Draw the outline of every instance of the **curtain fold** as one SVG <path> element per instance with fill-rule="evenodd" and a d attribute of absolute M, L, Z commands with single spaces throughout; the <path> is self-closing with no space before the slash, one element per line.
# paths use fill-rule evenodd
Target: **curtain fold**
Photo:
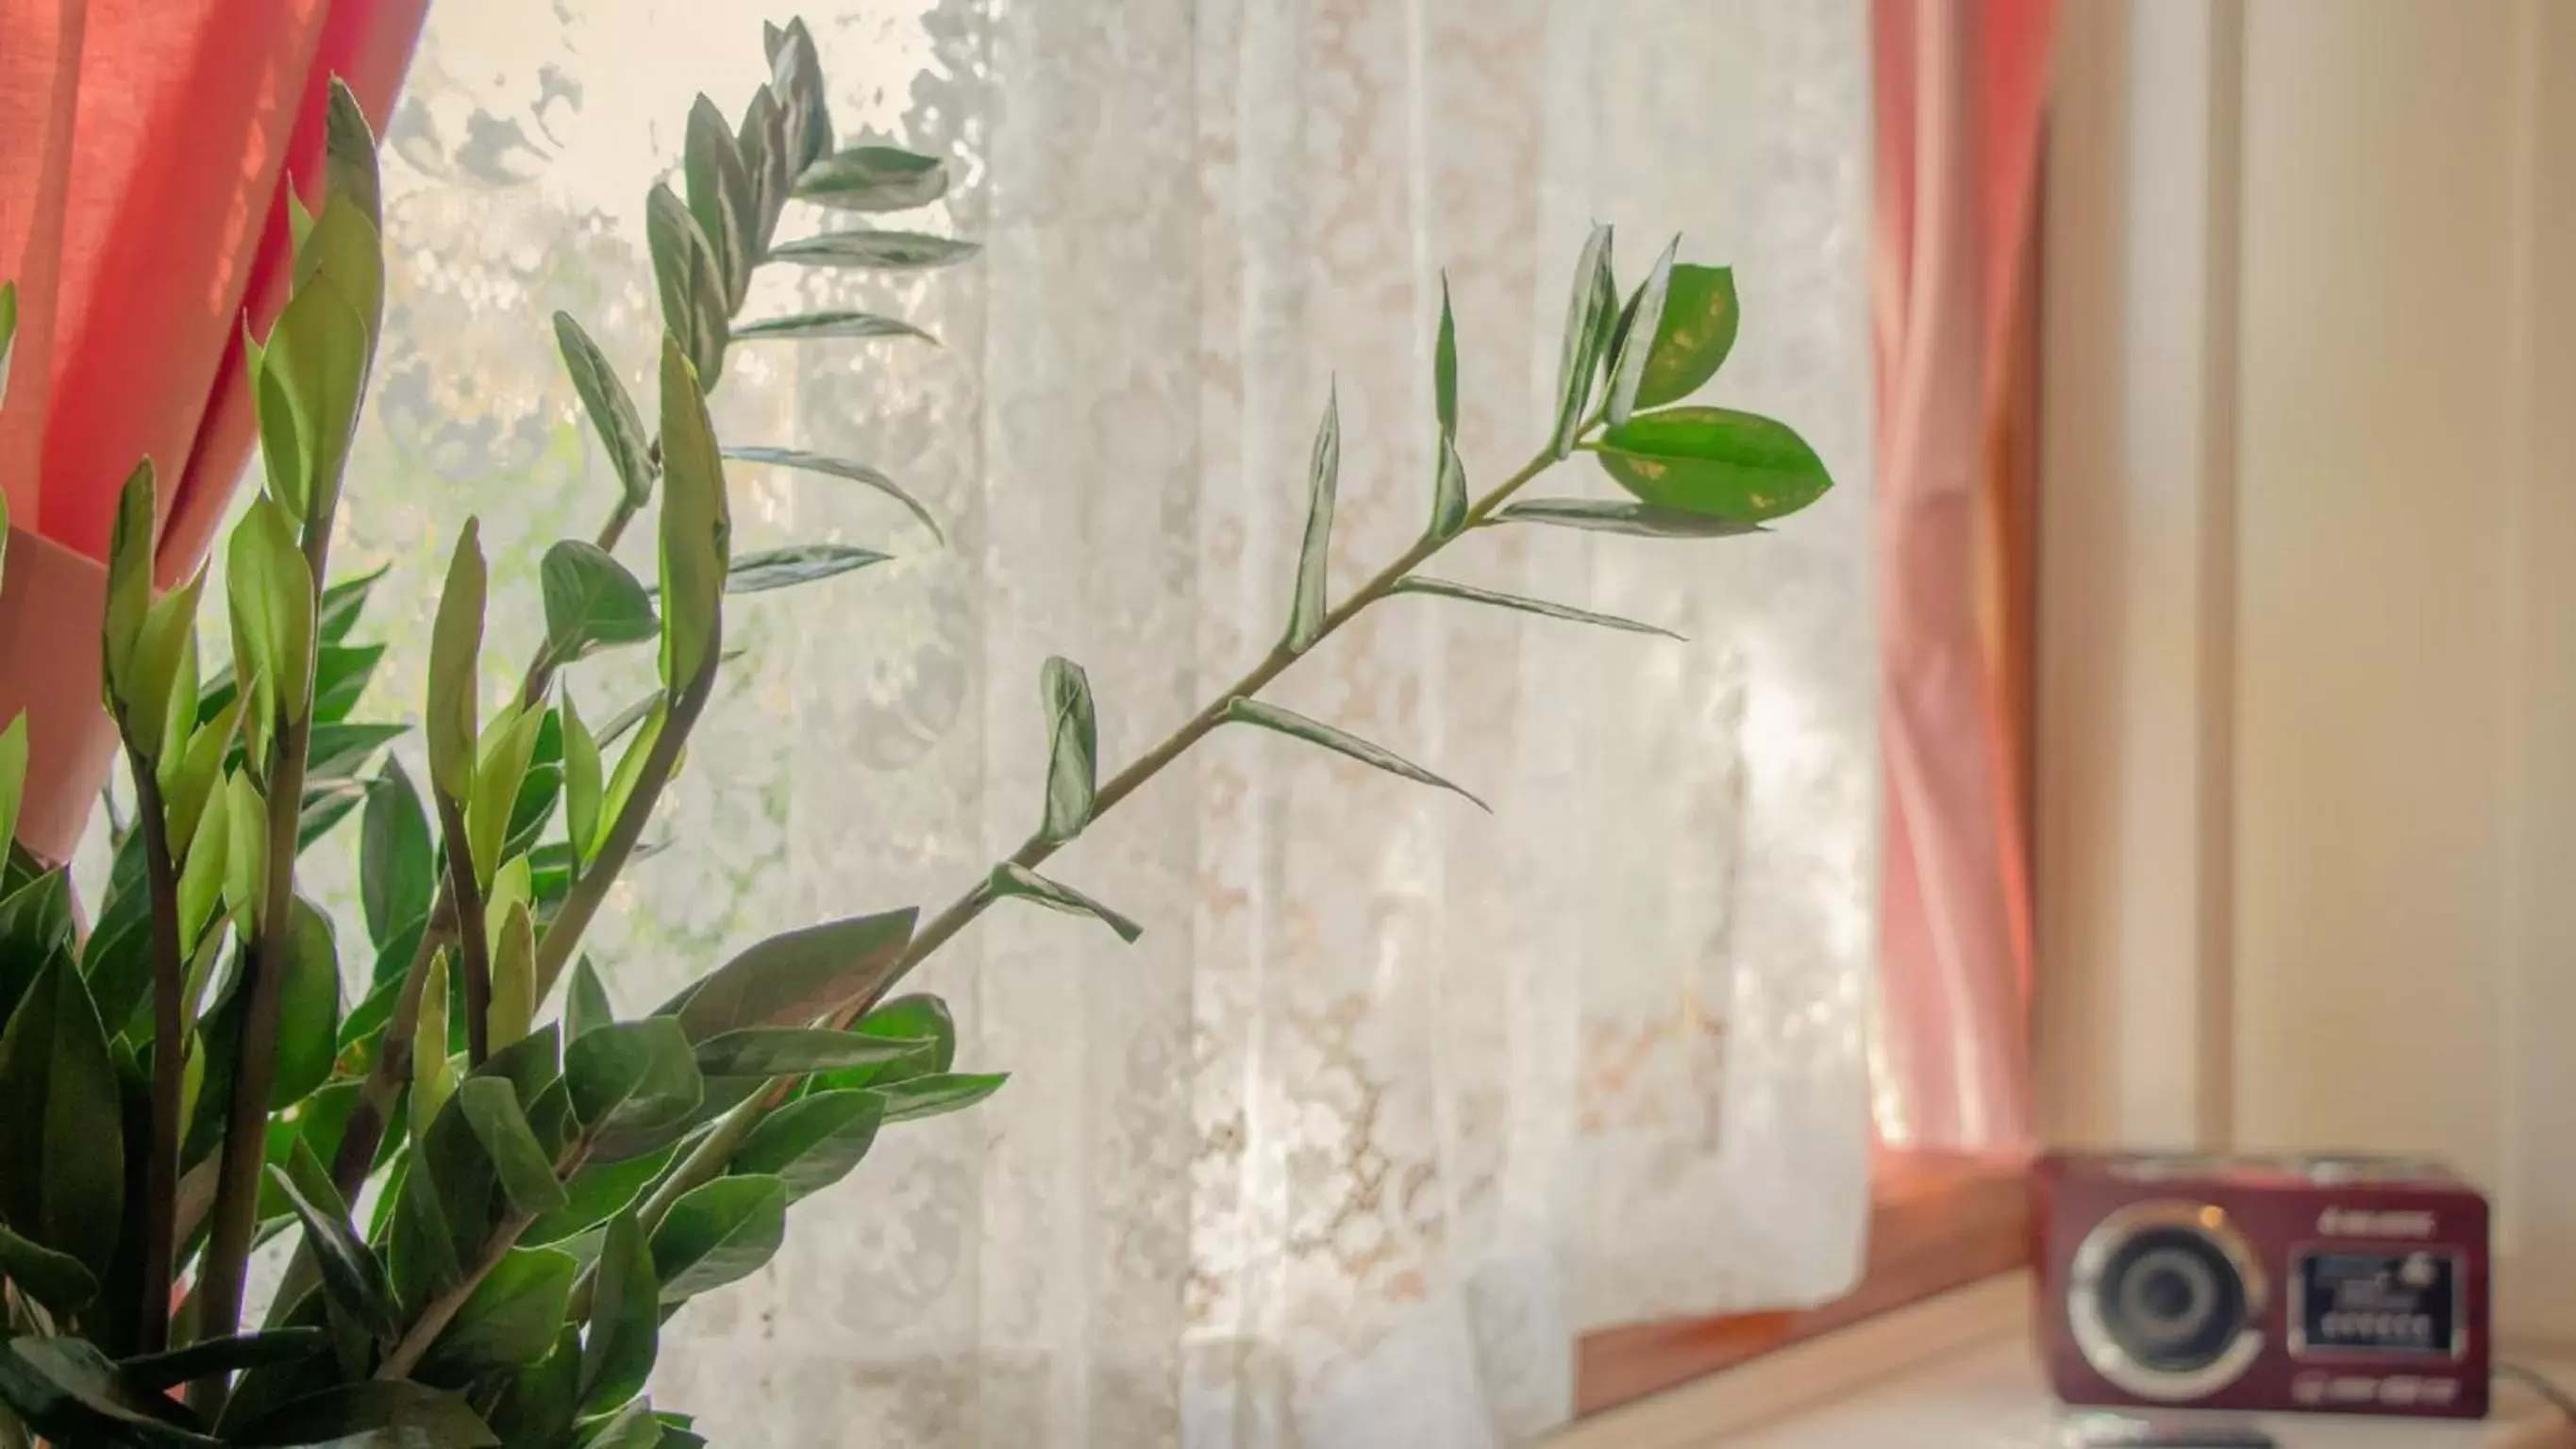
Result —
<path fill-rule="evenodd" d="M 41 854 L 63 859 L 75 845 L 113 750 L 110 729 L 96 706 L 99 577 L 117 492 L 140 457 L 156 462 L 162 498 L 157 572 L 167 586 L 201 561 L 253 440 L 239 381 L 241 327 L 262 328 L 277 300 L 268 284 L 286 247 L 282 177 L 317 176 L 328 78 L 343 74 L 373 117 L 385 112 L 428 0 L 0 0 L 0 275 L 18 285 L 21 326 L 0 421 L 0 478 L 16 539 L 0 591 L 0 717 L 29 712 L 31 761 L 19 837 Z"/>
<path fill-rule="evenodd" d="M 1872 18 L 1876 159 L 1871 297 L 1878 422 L 1877 529 L 1884 802 L 1878 1098 L 1880 1132 L 1891 1143 L 1949 1149 L 2017 1149 L 2030 1143 L 2033 1120 L 2029 1055 L 2030 895 L 2005 678 L 1980 617 L 1980 580 L 1992 561 L 1988 470 L 2009 398 L 2005 351 L 2031 273 L 2025 266 L 2053 0 L 1874 0 Z"/>

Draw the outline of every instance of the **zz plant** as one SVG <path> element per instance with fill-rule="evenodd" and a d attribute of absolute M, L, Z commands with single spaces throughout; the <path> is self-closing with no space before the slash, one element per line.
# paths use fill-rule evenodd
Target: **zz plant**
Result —
<path fill-rule="evenodd" d="M 719 442 L 706 402 L 738 340 L 918 335 L 902 321 L 848 310 L 740 320 L 756 267 L 930 268 L 970 256 L 970 242 L 848 222 L 934 202 L 949 184 L 940 161 L 883 145 L 836 146 L 812 38 L 799 24 L 767 32 L 773 76 L 733 124 L 703 97 L 689 116 L 681 191 L 653 188 L 646 229 L 665 323 L 648 420 L 615 364 L 568 315 L 553 320 L 573 389 L 621 486 L 595 540 L 556 543 L 541 566 L 546 642 L 495 711 L 481 642 L 488 580 L 474 524 L 456 539 L 427 659 L 426 782 L 379 755 L 399 728 L 352 718 L 383 647 L 351 641 L 374 577 L 330 581 L 332 526 L 383 312 L 375 143 L 351 96 L 334 89 L 320 210 L 294 206 L 291 297 L 249 356 L 264 485 L 226 541 L 229 666 L 200 667 L 201 576 L 154 599 L 149 582 L 155 474 L 146 460 L 123 489 L 111 546 L 103 634 L 104 702 L 122 738 L 132 801 L 95 923 L 77 935 L 66 873 L 13 850 L 0 889 L 0 1445 L 680 1448 L 704 1441 L 644 1397 L 660 1324 L 692 1298 L 756 1271 L 780 1246 L 790 1205 L 849 1174 L 884 1127 L 970 1106 L 1004 1078 L 953 1071 L 956 1029 L 941 1000 L 896 989 L 986 908 L 1013 897 L 1095 919 L 1130 940 L 1138 925 L 1040 868 L 1169 763 L 1220 726 L 1256 725 L 1418 782 L 1466 792 L 1395 753 L 1264 700 L 1268 684 L 1358 615 L 1396 594 L 1422 595 L 1649 633 L 1651 626 L 1442 579 L 1423 570 L 1456 541 L 1495 525 L 1543 524 L 1673 539 L 1737 536 L 1812 502 L 1830 483 L 1812 450 L 1778 421 L 1683 401 L 1720 370 L 1739 321 L 1730 273 L 1660 254 L 1623 302 L 1604 227 L 1582 249 L 1568 308 L 1557 397 L 1536 455 L 1478 495 L 1457 448 L 1457 353 L 1445 296 L 1435 344 L 1435 461 L 1427 526 L 1413 546 L 1336 599 L 1325 566 L 1338 482 L 1339 422 L 1329 403 L 1308 462 L 1308 516 L 1282 637 L 1235 682 L 1123 770 L 1099 775 L 1093 695 L 1078 665 L 1050 658 L 1039 682 L 1049 772 L 1036 830 L 957 899 L 925 918 L 909 907 L 807 925 L 755 943 L 645 1018 L 615 1020 L 582 939 L 638 845 L 714 692 L 730 598 L 861 568 L 883 555 L 839 544 L 735 554 L 728 525 L 727 460 L 837 475 L 930 516 L 889 478 L 855 461 Z M 365 948 L 297 889 L 298 853 L 357 813 Z M 597 724 L 558 685 L 594 653 L 653 643 L 659 687 Z M 1625 498 L 1522 498 L 1527 486 L 1578 451 L 1592 453 Z M 26 766 L 24 720 L 0 734 L 0 838 L 13 820 Z M 285 1272 L 262 1321 L 244 1319 L 246 1266 L 272 1240 Z M 656 536 L 656 589 L 618 562 L 619 540 L 648 518 Z M 839 228 L 780 241 L 792 199 Z M 15 307 L 0 287 L 0 383 Z"/>

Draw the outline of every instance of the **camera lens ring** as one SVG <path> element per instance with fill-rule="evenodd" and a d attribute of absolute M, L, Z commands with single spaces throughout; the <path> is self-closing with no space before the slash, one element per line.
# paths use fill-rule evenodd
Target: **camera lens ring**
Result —
<path fill-rule="evenodd" d="M 2071 1262 L 2066 1294 L 2068 1324 L 2085 1362 L 2110 1383 L 2142 1399 L 2175 1404 L 2205 1398 L 2241 1377 L 2260 1352 L 2264 1339 L 2258 1327 L 2269 1286 L 2247 1243 L 2223 1209 L 2199 1202 L 2155 1201 L 2133 1204 L 2108 1216 L 2084 1237 Z"/>

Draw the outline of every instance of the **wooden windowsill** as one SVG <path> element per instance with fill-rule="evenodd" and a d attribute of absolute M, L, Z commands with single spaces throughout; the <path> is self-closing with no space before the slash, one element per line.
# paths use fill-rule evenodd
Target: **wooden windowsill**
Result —
<path fill-rule="evenodd" d="M 1576 1402 L 1578 1415 L 1594 1414 L 1739 1365 L 1880 1314 L 2027 1264 L 2030 1244 L 2026 1161 L 1925 1153 L 1890 1153 L 1877 1176 L 1862 1280 L 1849 1295 L 1808 1310 L 1739 1314 L 1710 1319 L 1624 1326 L 1587 1335 L 1578 1344 Z"/>

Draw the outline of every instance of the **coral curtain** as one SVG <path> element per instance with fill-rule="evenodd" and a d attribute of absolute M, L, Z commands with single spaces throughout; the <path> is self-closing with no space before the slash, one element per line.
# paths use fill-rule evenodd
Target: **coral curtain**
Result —
<path fill-rule="evenodd" d="M 0 590 L 0 719 L 28 711 L 32 757 L 19 837 L 42 855 L 64 858 L 76 842 L 112 753 L 112 735 L 98 707 L 96 625 L 114 497 L 138 458 L 153 458 L 162 482 L 158 571 L 165 585 L 197 566 L 245 460 L 254 427 L 238 378 L 242 321 L 264 328 L 286 242 L 282 178 L 317 176 L 328 78 L 343 75 L 373 116 L 392 99 L 428 0 L 0 0 L 0 277 L 16 281 L 21 309 L 7 398 L 0 405 L 0 479 L 13 525 Z"/>
<path fill-rule="evenodd" d="M 2006 662 L 1995 655 L 1981 597 L 1995 581 L 1992 469 L 2013 403 L 2008 356 L 2026 301 L 2036 150 L 2054 0 L 1874 0 L 1876 183 L 1872 299 L 1877 406 L 1879 601 L 1883 772 L 1881 1132 L 1891 1144 L 1981 1150 L 2026 1145 L 2033 1125 L 2027 1022 L 2031 972 L 2030 901 Z"/>

